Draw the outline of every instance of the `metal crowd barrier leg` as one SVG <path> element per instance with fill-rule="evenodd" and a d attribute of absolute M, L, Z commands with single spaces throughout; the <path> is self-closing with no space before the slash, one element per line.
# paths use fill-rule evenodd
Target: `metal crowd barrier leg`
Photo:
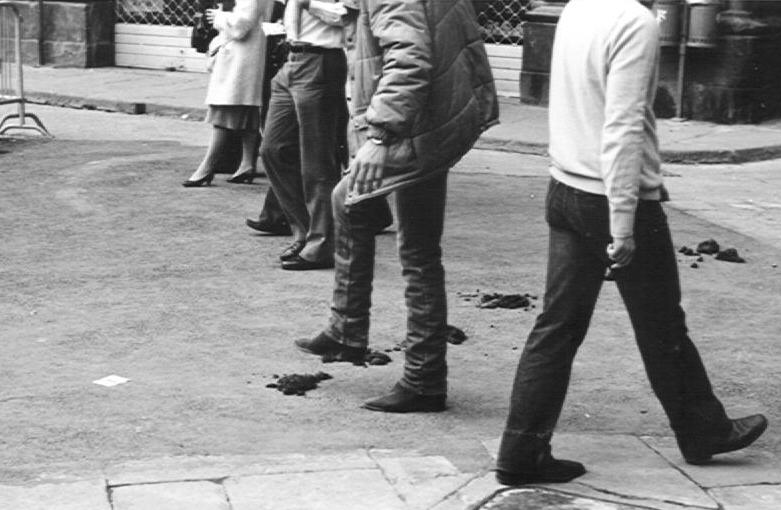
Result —
<path fill-rule="evenodd" d="M 23 82 L 23 73 L 21 49 L 21 17 L 17 8 L 12 2 L 0 1 L 0 105 L 11 104 L 17 104 L 17 113 L 6 115 L 0 122 L 0 136 L 11 129 L 28 130 L 35 131 L 45 136 L 52 137 L 52 136 L 37 116 L 25 111 L 25 102 Z M 27 120 L 31 120 L 34 124 L 28 124 Z"/>

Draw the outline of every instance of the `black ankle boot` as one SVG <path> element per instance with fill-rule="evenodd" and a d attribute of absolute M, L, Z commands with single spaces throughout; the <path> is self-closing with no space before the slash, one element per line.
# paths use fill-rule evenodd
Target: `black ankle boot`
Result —
<path fill-rule="evenodd" d="M 350 347 L 337 342 L 324 333 L 321 333 L 313 339 L 299 339 L 294 342 L 295 346 L 300 350 L 306 353 L 321 356 L 324 362 L 339 361 L 344 361 L 351 362 L 355 364 L 364 364 L 366 353 L 366 348 L 360 348 Z"/>
<path fill-rule="evenodd" d="M 564 483 L 585 474 L 586 470 L 582 463 L 572 461 L 555 459 L 550 452 L 549 444 L 538 456 L 533 465 L 526 470 L 515 472 L 508 471 L 500 469 L 496 469 L 496 479 L 498 483 L 511 486 L 538 483 Z"/>
<path fill-rule="evenodd" d="M 368 410 L 395 413 L 420 412 L 441 412 L 446 410 L 446 394 L 427 395 L 419 394 L 412 391 L 408 390 L 397 383 L 393 388 L 390 393 L 384 396 L 366 402 L 361 406 Z"/>

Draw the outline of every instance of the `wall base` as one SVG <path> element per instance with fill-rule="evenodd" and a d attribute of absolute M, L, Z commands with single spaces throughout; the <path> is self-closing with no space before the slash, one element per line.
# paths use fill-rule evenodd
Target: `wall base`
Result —
<path fill-rule="evenodd" d="M 39 34 L 43 34 L 43 64 L 70 67 L 98 67 L 114 65 L 114 25 L 115 21 L 114 4 L 112 0 L 85 0 L 81 1 L 44 1 L 43 6 L 43 26 L 40 25 L 39 4 L 35 1 L 14 1 L 22 17 L 22 54 L 24 64 L 39 64 Z"/>

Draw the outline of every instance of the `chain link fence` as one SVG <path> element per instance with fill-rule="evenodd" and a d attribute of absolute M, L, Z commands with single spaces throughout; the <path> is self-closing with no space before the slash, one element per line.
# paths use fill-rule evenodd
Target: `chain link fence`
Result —
<path fill-rule="evenodd" d="M 117 21 L 121 23 L 162 25 L 185 26 L 191 26 L 195 15 L 200 9 L 200 0 L 116 0 Z M 530 0 L 473 0 L 474 7 L 486 42 L 496 44 L 518 45 L 522 43 L 521 17 L 524 7 Z"/>
<path fill-rule="evenodd" d="M 116 9 L 117 23 L 183 26 L 190 26 L 200 6 L 200 0 L 116 0 Z"/>
<path fill-rule="evenodd" d="M 472 0 L 485 42 L 494 44 L 515 45 L 522 44 L 523 37 L 521 25 L 521 18 L 524 8 L 530 0 Z"/>

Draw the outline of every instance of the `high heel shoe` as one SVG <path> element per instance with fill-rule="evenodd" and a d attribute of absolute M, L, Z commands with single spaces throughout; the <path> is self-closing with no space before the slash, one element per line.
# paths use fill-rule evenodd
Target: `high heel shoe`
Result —
<path fill-rule="evenodd" d="M 182 182 L 182 187 L 199 187 L 204 185 L 209 186 L 213 179 L 214 174 L 210 174 L 200 179 L 194 180 L 187 180 Z"/>
<path fill-rule="evenodd" d="M 227 179 L 226 178 L 226 182 L 233 183 L 243 183 L 252 184 L 253 180 L 256 175 L 255 171 L 251 170 L 250 171 L 242 172 L 241 174 L 235 175 Z"/>

